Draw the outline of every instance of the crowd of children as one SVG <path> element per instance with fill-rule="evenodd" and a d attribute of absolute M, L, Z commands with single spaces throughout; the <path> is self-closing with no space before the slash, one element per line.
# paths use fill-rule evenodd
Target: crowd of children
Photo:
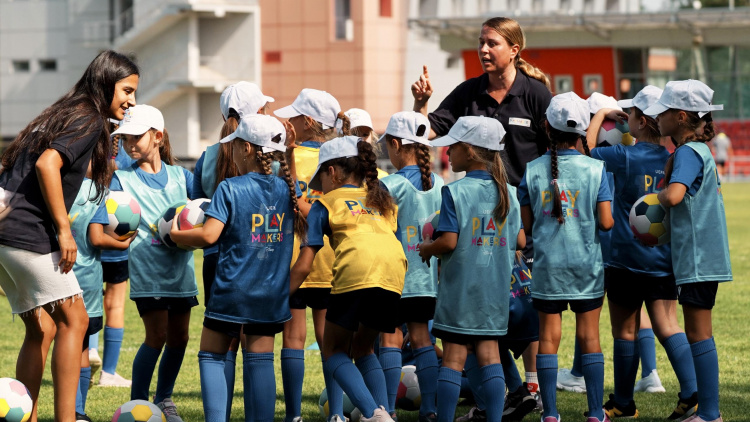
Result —
<path fill-rule="evenodd" d="M 172 396 L 186 350 L 191 309 L 199 304 L 192 250 L 167 246 L 159 233 L 158 221 L 169 207 L 189 199 L 211 198 L 203 227 L 181 231 L 175 218 L 169 235 L 174 244 L 204 249 L 203 280 L 206 307 L 198 357 L 205 420 L 229 421 L 237 352 L 242 349 L 245 420 L 273 421 L 276 397 L 274 338 L 282 332 L 281 371 L 287 422 L 300 422 L 308 306 L 312 311 L 314 334 L 321 351 L 330 422 L 345 422 L 343 393 L 362 413 L 362 421 L 396 421 L 396 397 L 402 365 L 403 324 L 406 328 L 421 393 L 420 422 L 519 420 L 538 407 L 543 422 L 560 422 L 556 399 L 563 310 L 575 313 L 576 368 L 558 374 L 587 395 L 587 422 L 639 416 L 633 397 L 639 360 L 641 308 L 645 309 L 679 381 L 678 405 L 668 419 L 696 422 L 720 421 L 718 359 L 710 321 L 719 282 L 732 280 L 721 186 L 707 142 L 713 138 L 713 91 L 699 80 L 670 81 L 663 90 L 648 85 L 632 99 L 597 107 L 570 92 L 553 96 L 538 129 L 547 140 L 546 152 L 527 163 L 519 182 L 509 180 L 505 161 L 507 124 L 489 116 L 460 116 L 439 140 L 425 115 L 412 110 L 393 114 L 381 138 L 375 135 L 369 115 L 359 108 L 344 112 L 331 93 L 304 88 L 292 104 L 273 111 L 286 122 L 265 114 L 273 100 L 247 81 L 228 87 L 221 96 L 222 139 L 203 153 L 194 174 L 175 164 L 161 111 L 129 101 L 123 113 L 111 112 L 118 125 L 109 135 L 127 156 L 109 176 L 108 191 L 127 191 L 141 206 L 141 223 L 134 235 L 122 241 L 104 234 L 107 219 L 101 163 L 94 159 L 69 209 L 70 230 L 77 246 L 73 268 L 89 318 L 82 349 L 75 418 L 83 421 L 91 371 L 90 340 L 106 323 L 101 385 L 130 387 L 131 399 L 152 400 L 170 422 L 181 422 Z M 650 248 L 633 239 L 627 218 L 634 201 L 653 192 L 670 214 L 672 243 Z M 115 373 L 124 328 L 121 309 L 127 279 L 146 334 L 132 364 L 132 383 Z M 13 246 L 0 237 L 0 282 L 17 314 L 29 311 L 17 286 L 24 272 L 14 267 Z M 599 321 L 606 291 L 614 341 L 614 392 L 604 401 L 605 358 L 599 343 Z M 599 146 L 594 135 L 605 118 L 627 122 L 636 145 Z M 453 172 L 466 174 L 449 184 L 431 170 L 431 147 L 446 147 Z M 467 377 L 477 406 L 467 415 L 454 419 L 463 377 Z M 538 341 L 536 362 L 523 383 L 513 360 Z M 426 71 L 413 89 L 425 108 L 432 89 Z M 397 171 L 389 176 L 377 167 L 378 147 L 384 149 Z M 530 271 L 520 253 L 528 242 L 534 245 Z M 422 231 L 426 221 L 439 210 L 439 222 L 432 233 Z M 676 322 L 677 301 L 684 311 L 685 331 Z M 659 141 L 670 138 L 677 150 L 671 156 Z M 15 174 L 6 152 L 2 176 Z M 430 334 L 442 340 L 441 362 Z M 155 392 L 148 391 L 155 370 L 158 378 Z M 0 178 L 7 190 L 13 176 Z M 644 377 L 657 375 L 644 367 Z"/>

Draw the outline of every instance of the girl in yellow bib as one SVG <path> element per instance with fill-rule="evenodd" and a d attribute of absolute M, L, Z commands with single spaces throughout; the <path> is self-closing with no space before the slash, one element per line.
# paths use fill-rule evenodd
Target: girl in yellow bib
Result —
<path fill-rule="evenodd" d="M 387 400 L 383 371 L 373 349 L 373 345 L 380 332 L 393 332 L 397 324 L 396 313 L 384 311 L 396 307 L 402 291 L 407 264 L 400 242 L 395 234 L 397 230 L 396 208 L 390 196 L 377 180 L 376 156 L 368 142 L 360 142 L 360 138 L 349 136 L 332 140 L 323 144 L 320 150 L 319 164 L 309 186 L 325 193 L 312 205 L 308 218 L 309 227 L 307 242 L 292 270 L 290 292 L 296 291 L 310 272 L 316 254 L 324 244 L 323 235 L 328 235 L 335 257 L 332 268 L 333 279 L 323 341 L 324 371 L 340 385 L 363 415 L 365 421 L 392 421 L 384 407 Z"/>

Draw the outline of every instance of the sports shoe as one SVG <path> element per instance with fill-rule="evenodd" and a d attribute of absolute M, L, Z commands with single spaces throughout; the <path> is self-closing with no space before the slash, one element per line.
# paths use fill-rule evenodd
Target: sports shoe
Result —
<path fill-rule="evenodd" d="M 695 414 L 690 417 L 684 420 L 686 422 L 723 422 L 723 420 L 721 416 L 719 418 L 712 421 L 706 421 L 700 417 L 696 414 Z"/>
<path fill-rule="evenodd" d="M 366 418 L 363 416 L 360 418 L 361 422 L 393 422 L 389 414 L 382 405 L 379 408 L 375 409 L 371 418 Z"/>
<path fill-rule="evenodd" d="M 523 383 L 527 388 L 529 392 L 536 401 L 536 405 L 534 410 L 539 411 L 543 411 L 543 405 L 541 396 L 539 390 L 538 383 Z"/>
<path fill-rule="evenodd" d="M 691 396 L 685 399 L 679 398 L 678 394 L 678 402 L 676 408 L 668 418 L 668 420 L 675 421 L 683 421 L 685 420 L 696 412 L 698 404 L 698 396 L 696 391 Z"/>
<path fill-rule="evenodd" d="M 132 381 L 124 378 L 117 373 L 111 374 L 104 371 L 101 371 L 99 382 L 99 386 L 110 387 L 118 387 L 131 388 Z"/>
<path fill-rule="evenodd" d="M 666 391 L 661 382 L 656 370 L 652 370 L 652 372 L 647 376 L 637 381 L 635 385 L 634 391 L 637 392 L 658 393 L 662 393 Z"/>
<path fill-rule="evenodd" d="M 570 370 L 566 368 L 564 368 L 558 371 L 557 385 L 557 389 L 567 391 L 578 393 L 586 393 L 586 386 L 585 381 L 583 376 L 580 377 L 574 376 Z"/>
<path fill-rule="evenodd" d="M 544 408 L 542 399 L 541 394 L 537 392 L 538 393 L 533 393 L 532 395 L 534 398 L 536 403 L 535 410 L 539 412 L 543 412 Z"/>
<path fill-rule="evenodd" d="M 395 411 L 391 413 L 389 413 L 389 415 L 394 422 L 397 422 L 398 420 L 398 418 L 396 413 Z M 420 422 L 421 422 L 421 418 L 420 417 Z"/>
<path fill-rule="evenodd" d="M 603 406 L 604 411 L 607 416 L 612 419 L 617 418 L 637 418 L 639 414 L 635 404 L 633 400 L 630 401 L 628 405 L 623 407 L 617 404 L 614 398 L 614 394 L 610 394 L 609 399 Z"/>
<path fill-rule="evenodd" d="M 418 422 L 436 422 L 437 420 L 437 415 L 434 413 L 430 413 L 426 415 L 424 415 L 420 414 L 418 418 Z"/>
<path fill-rule="evenodd" d="M 473 406 L 466 415 L 461 416 L 455 419 L 455 422 L 486 422 L 486 410 L 481 410 L 477 408 L 479 407 Z"/>
<path fill-rule="evenodd" d="M 604 416 L 605 417 L 601 420 L 595 417 L 589 417 L 587 418 L 587 422 L 611 422 L 611 420 L 605 412 Z"/>
<path fill-rule="evenodd" d="M 334 414 L 333 416 L 329 418 L 328 422 L 349 422 L 349 419 L 347 418 L 343 418 L 339 415 L 338 414 Z"/>
<path fill-rule="evenodd" d="M 536 402 L 534 398 L 528 390 L 526 385 L 522 385 L 515 392 L 509 392 L 504 403 L 503 416 L 503 420 L 512 421 L 520 421 L 528 414 L 533 411 L 536 406 Z"/>
<path fill-rule="evenodd" d="M 292 419 L 292 422 L 303 422 L 303 418 L 301 416 L 297 416 Z"/>
<path fill-rule="evenodd" d="M 76 422 L 92 422 L 92 421 L 87 415 L 76 412 Z"/>
<path fill-rule="evenodd" d="M 165 417 L 167 422 L 184 422 L 180 417 L 177 412 L 176 406 L 170 398 L 165 398 L 161 403 L 157 403 L 157 405 L 161 410 Z"/>
<path fill-rule="evenodd" d="M 558 416 L 557 418 L 553 417 L 554 416 L 542 417 L 542 422 L 561 422 L 561 419 L 559 415 Z"/>

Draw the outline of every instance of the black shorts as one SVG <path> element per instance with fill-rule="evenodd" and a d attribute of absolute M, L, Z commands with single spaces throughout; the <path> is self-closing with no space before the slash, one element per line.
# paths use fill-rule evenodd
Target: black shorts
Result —
<path fill-rule="evenodd" d="M 97 317 L 89 317 L 89 322 L 86 334 L 86 337 L 93 335 L 101 331 L 103 327 L 103 319 L 102 315 Z"/>
<path fill-rule="evenodd" d="M 299 288 L 289 299 L 289 305 L 291 309 L 305 309 L 308 307 L 316 310 L 327 309 L 329 304 L 329 299 L 331 288 Z"/>
<path fill-rule="evenodd" d="M 172 313 L 183 313 L 190 312 L 191 308 L 197 306 L 199 303 L 196 296 L 190 297 L 180 297 L 176 298 L 172 297 L 155 297 L 134 298 L 140 317 L 151 311 L 166 310 Z"/>
<path fill-rule="evenodd" d="M 269 336 L 273 336 L 278 333 L 283 331 L 284 323 L 273 323 L 243 324 L 224 321 L 206 317 L 204 319 L 203 326 L 211 330 L 222 333 L 234 338 L 239 338 L 241 332 L 246 335 Z"/>
<path fill-rule="evenodd" d="M 711 310 L 715 305 L 715 301 L 719 282 L 696 282 L 694 283 L 689 283 L 678 286 L 678 297 L 680 305 L 687 305 L 703 309 Z"/>
<path fill-rule="evenodd" d="M 627 309 L 636 310 L 640 308 L 644 302 L 652 302 L 656 300 L 677 300 L 677 287 L 675 283 L 675 279 L 673 275 L 662 277 L 654 277 L 642 274 L 636 273 L 627 269 L 615 268 L 611 267 L 606 269 L 605 274 L 605 283 L 608 300 Z"/>
<path fill-rule="evenodd" d="M 444 342 L 446 342 L 463 345 L 473 344 L 478 341 L 491 340 L 497 340 L 501 337 L 497 336 L 493 336 L 473 335 L 450 332 L 439 329 L 433 327 L 432 333 L 435 337 L 439 338 Z"/>
<path fill-rule="evenodd" d="M 219 257 L 219 252 L 207 255 L 204 255 L 203 262 L 203 267 L 202 272 L 203 276 L 204 296 L 204 306 L 208 306 L 212 286 L 214 283 L 216 275 L 216 270 Z"/>
<path fill-rule="evenodd" d="M 367 288 L 339 294 L 330 294 L 329 305 L 326 315 L 326 320 L 353 332 L 358 330 L 360 324 L 379 332 L 394 333 L 396 328 L 399 324 L 396 312 L 392 312 L 398 305 L 400 294 L 380 288 Z"/>
<path fill-rule="evenodd" d="M 128 259 L 123 261 L 113 262 L 101 262 L 103 273 L 103 282 L 111 284 L 117 284 L 122 283 L 128 280 L 129 276 L 128 263 Z"/>
<path fill-rule="evenodd" d="M 566 300 L 548 300 L 533 298 L 533 306 L 537 311 L 549 314 L 553 314 L 560 313 L 568 309 L 568 305 L 570 306 L 570 310 L 576 313 L 584 313 L 599 308 L 603 305 L 604 296 L 594 299 Z"/>
<path fill-rule="evenodd" d="M 410 297 L 408 298 L 402 298 L 398 301 L 397 308 L 398 325 L 411 322 L 426 323 L 433 319 L 436 306 L 436 298 L 432 297 Z"/>

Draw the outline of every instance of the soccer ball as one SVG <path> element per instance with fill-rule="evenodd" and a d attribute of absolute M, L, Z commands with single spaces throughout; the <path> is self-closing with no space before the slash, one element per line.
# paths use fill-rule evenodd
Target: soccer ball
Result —
<path fill-rule="evenodd" d="M 396 407 L 403 410 L 412 411 L 419 410 L 421 403 L 421 395 L 419 387 L 418 378 L 416 372 L 416 367 L 412 365 L 407 365 L 402 368 L 401 377 L 397 392 L 396 403 Z"/>
<path fill-rule="evenodd" d="M 153 403 L 143 400 L 133 400 L 124 404 L 116 410 L 112 418 L 112 422 L 166 422 L 166 418 L 158 407 Z"/>
<path fill-rule="evenodd" d="M 422 229 L 422 236 L 423 240 L 426 236 L 430 236 L 434 240 L 434 233 L 437 229 L 439 225 L 439 215 L 440 211 L 437 211 L 428 216 Z"/>
<path fill-rule="evenodd" d="M 138 228 L 141 217 L 141 209 L 139 205 L 131 195 L 123 191 L 110 191 L 105 201 L 105 205 L 109 221 L 109 224 L 104 227 L 104 232 L 118 240 L 122 241 L 132 236 Z"/>
<path fill-rule="evenodd" d="M 206 218 L 205 213 L 209 208 L 211 201 L 210 199 L 201 198 L 195 200 L 189 201 L 179 214 L 178 223 L 178 228 L 181 230 L 188 230 L 201 227 L 204 225 Z"/>
<path fill-rule="evenodd" d="M 169 206 L 169 207 L 159 220 L 157 225 L 158 227 L 158 233 L 162 243 L 170 247 L 182 247 L 173 242 L 170 235 L 172 224 L 172 220 L 179 215 L 186 205 L 184 202 L 180 201 Z"/>
<path fill-rule="evenodd" d="M 354 405 L 350 400 L 345 392 L 343 395 L 343 405 L 344 417 L 349 419 L 350 422 L 359 422 L 361 417 L 361 412 Z M 326 389 L 324 389 L 320 396 L 318 405 L 320 414 L 327 421 L 329 417 L 329 407 L 327 393 Z"/>
<path fill-rule="evenodd" d="M 30 418 L 33 407 L 33 402 L 29 392 L 25 385 L 21 382 L 12 378 L 0 378 L 0 421 L 15 422 L 25 422 Z"/>
<path fill-rule="evenodd" d="M 657 194 L 653 193 L 644 196 L 638 199 L 631 208 L 629 216 L 629 224 L 634 235 L 644 244 L 651 246 L 656 246 L 665 244 L 670 241 L 669 222 L 669 218 L 665 209 L 660 203 L 657 198 Z"/>
<path fill-rule="evenodd" d="M 613 146 L 621 143 L 624 145 L 629 146 L 634 144 L 634 139 L 629 132 L 629 127 L 626 121 L 622 124 L 614 120 L 609 119 L 605 119 L 602 124 L 597 137 L 598 146 Z"/>

